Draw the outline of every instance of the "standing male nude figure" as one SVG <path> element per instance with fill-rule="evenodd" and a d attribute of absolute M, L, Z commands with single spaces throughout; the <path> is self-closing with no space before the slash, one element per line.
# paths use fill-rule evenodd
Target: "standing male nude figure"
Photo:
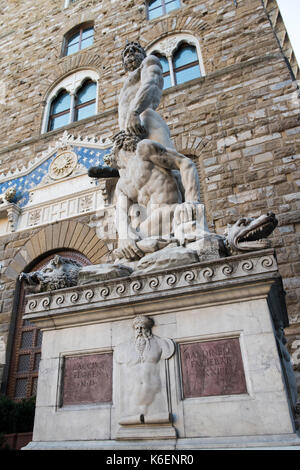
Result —
<path fill-rule="evenodd" d="M 194 223 L 196 216 L 196 211 L 202 208 L 200 201 L 200 187 L 196 167 L 190 159 L 178 153 L 173 145 L 167 124 L 155 110 L 160 102 L 163 86 L 162 68 L 159 59 L 153 55 L 146 56 L 144 49 L 137 42 L 127 43 L 122 53 L 123 65 L 128 74 L 119 96 L 119 122 L 120 132 L 114 138 L 114 145 L 111 156 L 107 163 L 118 171 L 120 177 L 116 189 L 116 221 L 119 240 L 115 256 L 120 259 L 125 258 L 132 261 L 142 258 L 146 252 L 155 251 L 163 246 L 155 240 L 171 234 L 174 219 L 181 223 Z M 93 167 L 89 171 L 89 176 L 101 177 L 104 168 Z M 206 227 L 204 222 L 204 232 Z"/>

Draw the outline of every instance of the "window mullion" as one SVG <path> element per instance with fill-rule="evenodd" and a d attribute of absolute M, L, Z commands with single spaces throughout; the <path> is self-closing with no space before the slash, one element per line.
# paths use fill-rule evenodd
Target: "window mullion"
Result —
<path fill-rule="evenodd" d="M 171 55 L 168 55 L 167 57 L 169 64 L 170 75 L 171 81 L 171 86 L 175 86 L 176 84 L 176 80 L 174 70 L 173 63 L 173 59 Z"/>
<path fill-rule="evenodd" d="M 73 122 L 74 122 L 75 118 L 75 102 L 76 100 L 75 93 L 70 93 L 71 98 L 70 109 L 69 124 Z"/>

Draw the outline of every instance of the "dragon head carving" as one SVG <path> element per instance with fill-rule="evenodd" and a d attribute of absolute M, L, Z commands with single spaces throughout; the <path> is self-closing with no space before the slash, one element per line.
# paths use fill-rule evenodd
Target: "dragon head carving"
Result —
<path fill-rule="evenodd" d="M 251 251 L 269 248 L 272 243 L 266 238 L 273 232 L 277 225 L 278 221 L 273 213 L 267 213 L 257 218 L 243 217 L 239 219 L 234 225 L 228 225 L 225 234 L 225 245 L 230 254 L 237 252 Z"/>

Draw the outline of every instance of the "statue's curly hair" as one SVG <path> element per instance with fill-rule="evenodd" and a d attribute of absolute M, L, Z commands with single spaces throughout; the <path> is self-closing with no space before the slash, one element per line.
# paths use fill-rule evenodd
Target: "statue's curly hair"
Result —
<path fill-rule="evenodd" d="M 114 135 L 112 139 L 114 143 L 114 146 L 118 148 L 119 149 L 123 148 L 126 151 L 130 151 L 134 152 L 136 150 L 137 146 L 141 139 L 138 136 L 131 134 L 126 133 L 123 129 L 123 131 L 121 131 L 115 135 Z"/>
<path fill-rule="evenodd" d="M 140 324 L 145 325 L 143 326 L 150 330 L 151 330 L 154 325 L 154 321 L 152 318 L 142 315 L 138 315 L 133 321 L 133 325 L 132 323 L 133 328 Z"/>
<path fill-rule="evenodd" d="M 130 42 L 127 41 L 121 55 L 122 59 L 123 62 L 124 58 L 124 55 L 127 49 L 128 48 L 133 46 L 146 57 L 146 52 L 144 48 L 137 42 L 134 41 Z"/>

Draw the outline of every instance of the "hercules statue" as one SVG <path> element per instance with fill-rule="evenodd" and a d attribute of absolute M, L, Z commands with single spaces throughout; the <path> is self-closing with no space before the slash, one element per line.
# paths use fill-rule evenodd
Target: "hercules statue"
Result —
<path fill-rule="evenodd" d="M 198 235 L 208 233 L 204 215 L 204 207 L 200 202 L 200 188 L 196 168 L 192 160 L 177 152 L 172 142 L 167 124 L 155 110 L 160 102 L 163 86 L 162 68 L 159 60 L 154 54 L 147 57 L 143 48 L 138 43 L 132 42 L 126 45 L 122 55 L 123 65 L 128 74 L 119 97 L 119 123 L 120 131 L 114 138 L 114 145 L 111 155 L 104 161 L 111 167 L 91 167 L 88 176 L 101 178 L 108 176 L 107 169 L 111 176 L 120 175 L 116 189 L 117 200 L 116 207 L 116 221 L 119 238 L 118 248 L 114 254 L 120 259 L 124 258 L 131 261 L 141 259 L 147 252 L 153 252 L 167 245 L 174 237 L 174 232 L 184 225 L 188 232 L 189 241 L 194 241 Z M 195 230 L 196 214 L 198 222 Z"/>

